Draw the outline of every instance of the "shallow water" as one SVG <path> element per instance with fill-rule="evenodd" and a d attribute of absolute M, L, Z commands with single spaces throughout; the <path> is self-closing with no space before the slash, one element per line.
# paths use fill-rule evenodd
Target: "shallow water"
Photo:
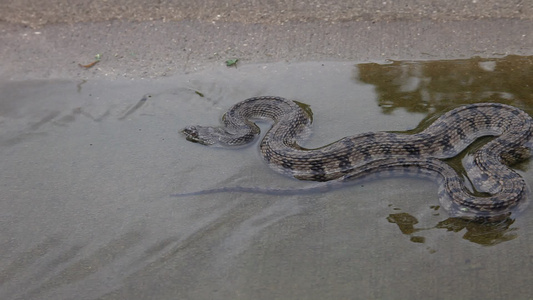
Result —
<path fill-rule="evenodd" d="M 300 188 L 310 184 L 289 179 L 270 170 L 261 160 L 256 145 L 236 150 L 204 147 L 186 141 L 177 131 L 190 124 L 217 125 L 223 112 L 237 102 L 253 96 L 276 95 L 310 104 L 314 114 L 313 134 L 304 146 L 318 147 L 355 133 L 386 130 L 403 131 L 416 128 L 423 119 L 461 104 L 486 101 L 507 103 L 533 114 L 533 57 L 508 56 L 503 58 L 355 64 L 351 62 L 330 62 L 259 64 L 216 69 L 155 80 L 109 81 L 29 81 L 0 83 L 2 93 L 0 104 L 1 202 L 0 295 L 2 299 L 249 299 L 430 298 L 434 299 L 525 298 L 532 294 L 533 240 L 533 207 L 500 224 L 476 224 L 448 218 L 438 203 L 436 185 L 429 181 L 411 178 L 396 178 L 367 182 L 324 193 L 283 196 L 254 194 L 224 193 L 175 198 L 168 195 L 226 186 Z M 518 166 L 531 185 L 533 176 L 529 163 Z"/>

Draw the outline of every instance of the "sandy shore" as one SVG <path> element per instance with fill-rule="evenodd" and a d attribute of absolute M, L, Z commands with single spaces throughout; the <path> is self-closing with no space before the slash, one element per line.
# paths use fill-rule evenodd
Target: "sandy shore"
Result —
<path fill-rule="evenodd" d="M 324 60 L 351 60 L 355 62 L 402 60 L 467 58 L 472 56 L 499 57 L 510 54 L 530 55 L 533 48 L 532 27 L 532 4 L 524 2 L 517 4 L 504 3 L 500 1 L 460 3 L 456 1 L 422 4 L 417 1 L 382 2 L 366 1 L 343 2 L 315 1 L 311 3 L 267 1 L 253 4 L 243 1 L 185 1 L 148 6 L 137 2 L 125 1 L 99 1 L 65 5 L 60 1 L 21 1 L 0 4 L 0 77 L 13 79 L 36 78 L 154 78 L 198 70 L 210 66 L 222 65 L 227 59 L 238 58 L 241 63 Z M 102 61 L 89 70 L 84 70 L 77 64 L 90 64 L 99 53 Z"/>

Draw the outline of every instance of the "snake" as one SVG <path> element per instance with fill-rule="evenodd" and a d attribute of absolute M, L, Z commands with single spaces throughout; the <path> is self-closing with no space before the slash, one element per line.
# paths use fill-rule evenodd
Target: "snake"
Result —
<path fill-rule="evenodd" d="M 416 133 L 382 132 L 368 132 L 346 137 L 319 148 L 309 149 L 299 145 L 308 137 L 313 119 L 312 113 L 301 103 L 276 96 L 262 96 L 247 99 L 232 106 L 222 117 L 223 126 L 188 126 L 181 130 L 187 140 L 204 145 L 229 147 L 246 145 L 256 140 L 261 132 L 255 121 L 271 121 L 272 125 L 259 144 L 260 152 L 266 164 L 279 173 L 301 180 L 324 182 L 350 182 L 376 173 L 397 174 L 414 174 L 418 176 L 436 178 L 439 201 L 450 216 L 476 220 L 499 220 L 507 218 L 518 210 L 523 210 L 529 191 L 528 186 L 524 178 L 509 166 L 528 159 L 531 155 L 531 147 L 533 131 L 533 119 L 523 110 L 509 105 L 497 103 L 476 103 L 457 107 L 443 114 L 424 129 Z M 473 153 L 466 155 L 462 162 L 468 181 L 445 161 L 456 156 L 481 137 L 494 137 Z"/>

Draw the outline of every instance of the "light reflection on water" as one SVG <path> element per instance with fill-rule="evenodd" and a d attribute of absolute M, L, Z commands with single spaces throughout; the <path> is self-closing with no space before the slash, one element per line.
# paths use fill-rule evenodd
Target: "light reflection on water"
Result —
<path fill-rule="evenodd" d="M 403 108 L 411 112 L 425 112 L 440 111 L 447 108 L 469 103 L 488 102 L 495 102 L 509 104 L 523 109 L 530 113 L 533 106 L 533 88 L 531 81 L 533 70 L 533 61 L 532 57 L 514 56 L 509 56 L 502 58 L 476 58 L 456 60 L 436 61 L 394 61 L 388 64 L 367 63 L 358 65 L 354 74 L 354 80 L 374 85 L 378 96 L 377 101 L 384 113 L 390 113 L 399 108 Z"/>

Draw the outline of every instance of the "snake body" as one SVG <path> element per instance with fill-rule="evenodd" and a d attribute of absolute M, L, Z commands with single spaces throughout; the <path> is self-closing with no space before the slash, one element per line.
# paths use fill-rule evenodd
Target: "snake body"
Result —
<path fill-rule="evenodd" d="M 528 188 L 524 179 L 508 166 L 531 156 L 530 148 L 533 132 L 533 119 L 525 112 L 512 106 L 495 103 L 481 103 L 462 106 L 443 114 L 424 130 L 415 134 L 380 132 L 369 132 L 343 138 L 331 144 L 315 149 L 302 148 L 298 143 L 308 133 L 312 120 L 311 115 L 297 103 L 280 97 L 253 97 L 236 104 L 223 116 L 224 127 L 189 126 L 182 130 L 188 140 L 206 145 L 238 146 L 252 142 L 261 132 L 253 120 L 266 119 L 275 122 L 260 143 L 260 151 L 267 164 L 278 172 L 301 180 L 322 181 L 350 181 L 378 172 L 395 172 L 414 173 L 438 178 L 440 202 L 450 215 L 472 219 L 495 219 L 507 217 L 526 201 Z M 477 191 L 487 193 L 487 196 L 474 195 L 465 185 L 463 179 L 443 159 L 454 157 L 483 135 L 496 137 L 464 160 L 464 167 L 472 184 Z"/>

